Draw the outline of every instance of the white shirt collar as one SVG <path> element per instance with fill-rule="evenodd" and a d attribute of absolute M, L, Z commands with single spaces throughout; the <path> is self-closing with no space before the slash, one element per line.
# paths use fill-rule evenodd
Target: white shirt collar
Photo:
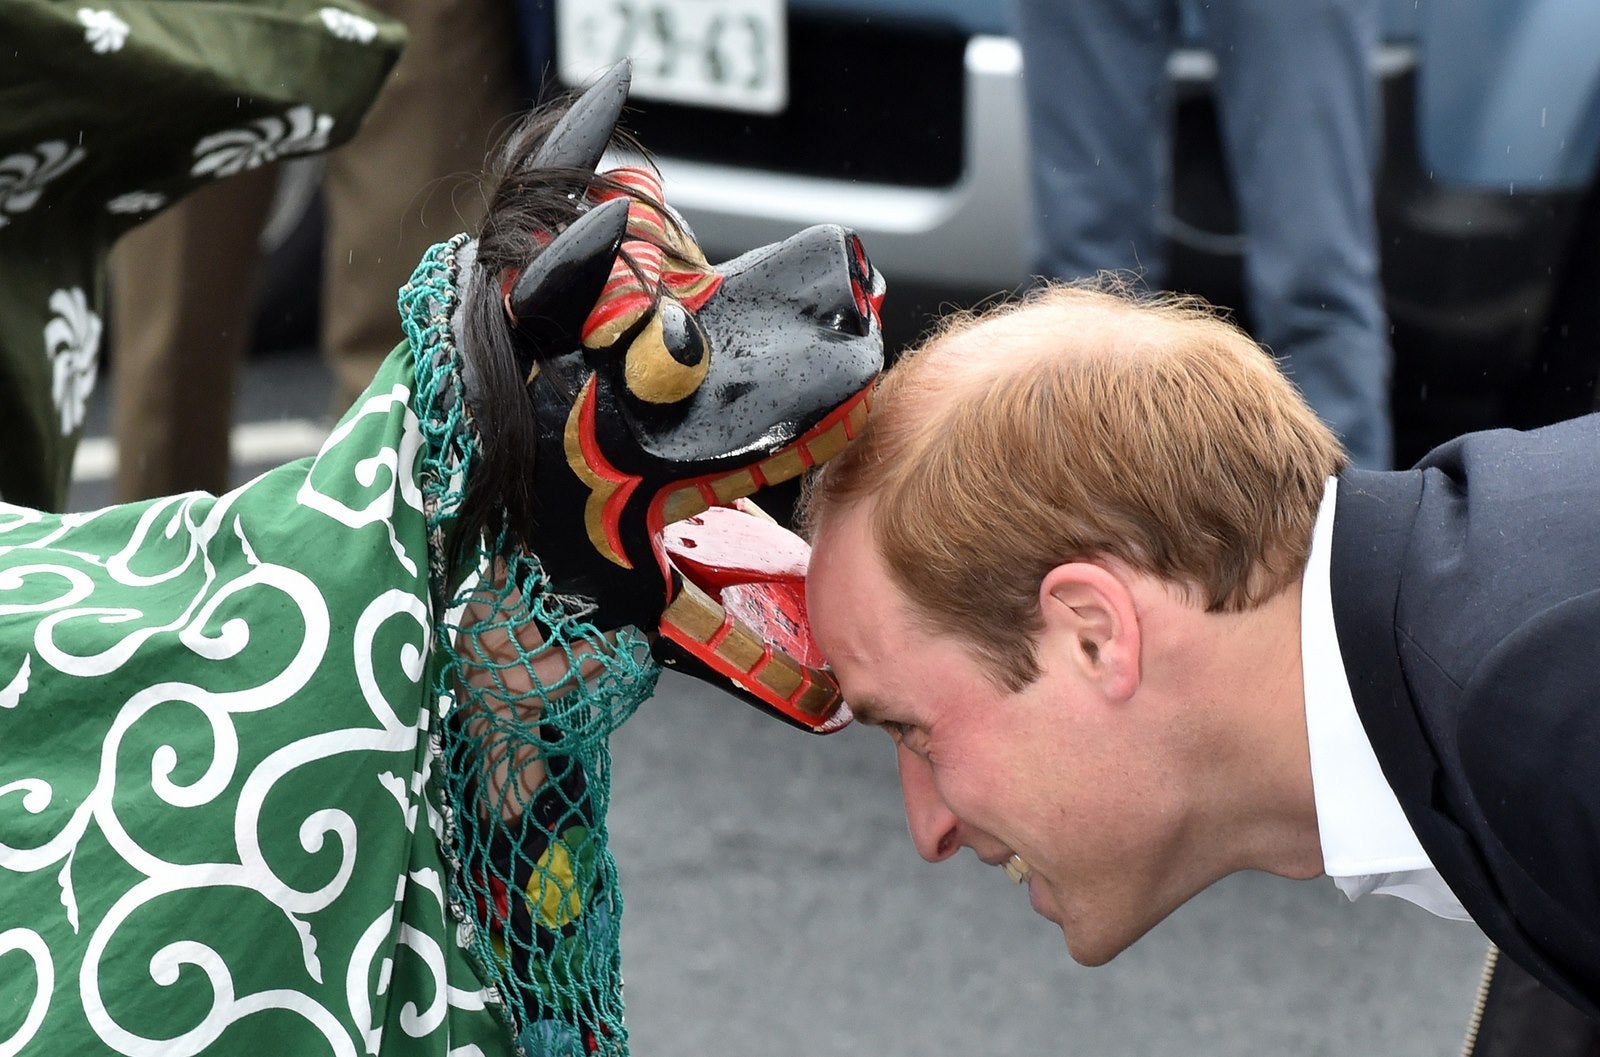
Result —
<path fill-rule="evenodd" d="M 1337 497 L 1337 478 L 1329 478 L 1318 514 L 1302 588 L 1302 661 L 1305 706 L 1314 795 L 1325 872 L 1351 900 L 1372 892 L 1403 897 L 1444 918 L 1471 920 L 1430 862 L 1385 778 L 1356 711 L 1341 654 L 1333 618 L 1330 576 L 1333 520 Z"/>

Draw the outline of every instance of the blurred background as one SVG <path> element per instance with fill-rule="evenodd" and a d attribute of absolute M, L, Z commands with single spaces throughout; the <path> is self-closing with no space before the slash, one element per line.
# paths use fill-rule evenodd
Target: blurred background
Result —
<path fill-rule="evenodd" d="M 528 62 L 547 71 L 546 86 L 571 86 L 623 53 L 636 58 L 628 124 L 659 158 L 669 199 L 683 211 L 714 260 L 784 237 L 810 222 L 836 222 L 855 228 L 890 284 L 887 325 L 892 342 L 913 340 L 942 304 L 969 305 L 1026 283 L 1031 265 L 1031 198 L 1020 48 L 1008 32 L 1007 0 L 652 0 L 522 0 Z M 1556 420 L 1594 407 L 1600 346 L 1600 8 L 1585 0 L 1380 0 L 1383 37 L 1374 61 L 1382 85 L 1383 139 L 1377 194 L 1383 282 L 1395 356 L 1392 399 L 1398 437 L 1396 464 L 1408 465 L 1437 442 L 1468 429 Z M 1174 50 L 1168 65 L 1178 104 L 1172 147 L 1172 201 L 1164 222 L 1173 261 L 1168 284 L 1230 307 L 1248 324 L 1250 307 L 1240 281 L 1241 237 L 1209 89 L 1218 64 L 1203 47 Z M 258 348 L 294 350 L 314 343 L 319 235 L 314 158 L 287 174 L 265 239 L 269 265 L 258 320 Z M 1202 0 L 1185 0 L 1192 22 L 1204 16 Z"/>
<path fill-rule="evenodd" d="M 888 741 L 864 729 L 810 739 L 668 674 L 659 696 L 617 735 L 613 832 L 627 900 L 624 941 L 630 1031 L 640 1057 L 713 1053 L 814 1054 L 1343 1054 L 1442 1055 L 1459 1053 L 1485 944 L 1478 931 L 1381 898 L 1348 905 L 1332 884 L 1240 875 L 1204 894 L 1107 968 L 1082 970 L 1001 873 L 966 857 L 936 869 L 919 861 L 906 837 Z M 715 261 L 823 220 L 853 226 L 889 283 L 885 326 L 892 350 L 914 340 L 943 306 L 976 304 L 1029 282 L 1031 198 L 1020 52 L 1000 0 L 522 0 L 522 47 L 551 88 L 576 83 L 623 53 L 635 56 L 635 88 L 626 122 L 657 155 L 667 190 Z M 1399 465 L 1461 430 L 1549 421 L 1594 408 L 1600 337 L 1600 7 L 1587 0 L 1383 0 L 1383 39 L 1372 61 L 1381 79 L 1385 132 L 1376 194 L 1384 292 L 1395 362 L 1391 394 Z M 320 160 L 286 165 L 262 243 L 265 273 L 233 438 L 235 484 L 321 443 L 331 376 L 315 350 L 321 261 Z M 1173 196 L 1162 226 L 1173 252 L 1169 286 L 1198 293 L 1251 319 L 1239 272 L 1244 251 L 1210 92 L 1217 57 L 1190 42 L 1169 56 L 1178 115 L 1172 142 Z M 103 385 L 95 394 L 69 503 L 76 510 L 108 503 L 114 462 Z"/>

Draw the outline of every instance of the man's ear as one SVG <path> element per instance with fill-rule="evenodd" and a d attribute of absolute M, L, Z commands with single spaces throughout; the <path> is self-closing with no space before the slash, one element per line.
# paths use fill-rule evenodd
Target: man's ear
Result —
<path fill-rule="evenodd" d="M 1141 628 L 1130 587 L 1109 568 L 1089 562 L 1073 562 L 1051 568 L 1041 583 L 1039 600 L 1046 631 L 1057 648 L 1065 651 L 1069 662 L 1077 665 L 1083 677 L 1100 688 L 1111 701 L 1122 701 L 1130 698 L 1140 685 Z"/>

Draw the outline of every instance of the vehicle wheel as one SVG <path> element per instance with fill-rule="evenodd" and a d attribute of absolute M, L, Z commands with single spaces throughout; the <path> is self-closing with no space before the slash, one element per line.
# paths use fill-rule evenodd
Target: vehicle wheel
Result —
<path fill-rule="evenodd" d="M 1531 374 L 1508 395 L 1508 416 L 1514 426 L 1529 428 L 1600 409 L 1600 286 L 1600 184 L 1589 195 L 1568 251 L 1565 270 L 1552 303 Z"/>

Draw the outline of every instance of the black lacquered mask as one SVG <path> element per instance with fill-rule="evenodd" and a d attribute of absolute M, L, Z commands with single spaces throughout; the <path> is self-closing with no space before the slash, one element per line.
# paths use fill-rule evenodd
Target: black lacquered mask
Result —
<path fill-rule="evenodd" d="M 560 592 L 594 601 L 597 627 L 632 625 L 657 632 L 657 656 L 689 673 L 713 679 L 792 723 L 821 732 L 848 722 L 835 685 L 810 646 L 803 607 L 804 543 L 742 509 L 739 501 L 766 486 L 794 478 L 839 451 L 861 430 L 883 356 L 879 310 L 885 286 L 854 234 L 837 226 L 817 226 L 719 265 L 708 264 L 690 231 L 665 203 L 657 174 L 646 167 L 610 169 L 573 197 L 573 219 L 537 239 L 542 246 L 529 260 L 494 277 L 535 422 L 536 454 L 529 462 L 531 514 L 518 529 Z M 567 172 L 594 169 L 607 147 L 627 91 L 627 68 L 622 64 L 590 89 L 551 132 L 529 165 Z"/>

